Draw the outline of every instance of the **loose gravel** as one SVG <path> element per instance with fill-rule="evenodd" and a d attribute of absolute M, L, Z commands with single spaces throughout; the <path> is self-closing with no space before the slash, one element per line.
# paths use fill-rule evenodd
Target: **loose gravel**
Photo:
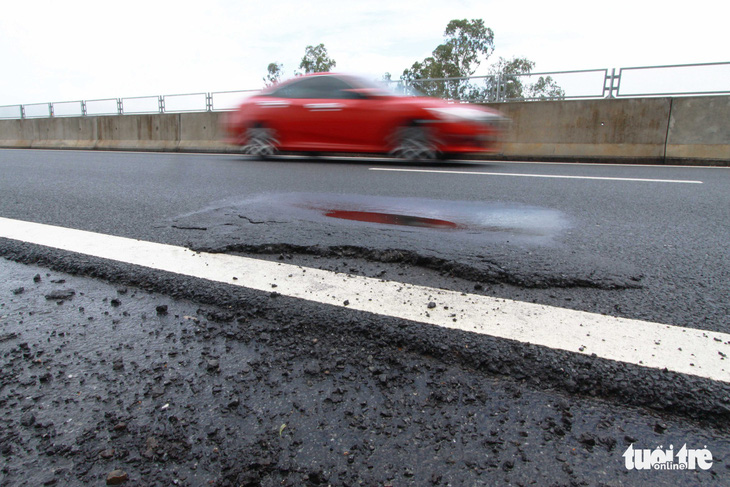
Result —
<path fill-rule="evenodd" d="M 212 305 L 150 292 L 129 284 L 110 283 L 2 260 L 0 266 L 5 279 L 0 284 L 0 485 L 215 485 L 219 486 L 414 485 L 720 485 L 730 480 L 730 449 L 727 428 L 541 387 L 527 379 L 517 380 L 469 366 L 468 362 L 418 350 L 379 336 L 338 332 L 328 323 L 315 323 L 294 312 L 291 320 L 271 319 L 259 309 Z M 689 448 L 710 448 L 715 460 L 710 471 L 636 472 L 625 469 L 622 453 L 631 444 L 644 448 L 686 443 Z"/>

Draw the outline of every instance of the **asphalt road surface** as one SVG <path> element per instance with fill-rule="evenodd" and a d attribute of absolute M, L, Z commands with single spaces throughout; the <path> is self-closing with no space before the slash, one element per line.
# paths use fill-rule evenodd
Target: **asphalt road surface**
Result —
<path fill-rule="evenodd" d="M 727 258 L 730 171 L 721 168 L 483 162 L 409 165 L 378 159 L 346 158 L 254 160 L 230 155 L 5 150 L 0 152 L 0 248 L 5 283 L 0 290 L 3 408 L 2 485 L 100 484 L 119 467 L 134 485 L 307 485 L 697 485 L 727 485 L 729 478 L 730 369 L 723 363 L 730 350 L 730 270 Z M 636 451 L 650 450 L 657 461 L 672 445 L 670 471 L 626 467 Z M 711 451 L 712 464 L 679 471 L 682 445 L 696 457 Z M 176 256 L 162 264 L 167 251 L 197 259 L 207 270 L 220 265 L 218 274 L 202 274 Z"/>

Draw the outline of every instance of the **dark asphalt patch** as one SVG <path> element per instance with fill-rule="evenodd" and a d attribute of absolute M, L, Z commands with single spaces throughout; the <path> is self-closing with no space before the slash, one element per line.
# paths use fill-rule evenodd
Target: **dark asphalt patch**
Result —
<path fill-rule="evenodd" d="M 417 252 L 401 249 L 376 249 L 353 246 L 337 246 L 325 247 L 318 245 L 303 246 L 288 244 L 270 244 L 256 245 L 234 244 L 223 246 L 208 247 L 203 245 L 192 244 L 191 250 L 199 252 L 252 255 L 314 256 L 330 259 L 360 259 L 368 262 L 392 264 L 398 264 L 435 271 L 444 275 L 478 283 L 497 284 L 505 284 L 530 289 L 544 289 L 553 288 L 568 289 L 581 288 L 607 290 L 641 289 L 640 279 L 634 278 L 626 280 L 616 279 L 615 276 L 590 277 L 542 274 L 518 274 L 501 267 L 496 263 L 483 258 L 481 264 L 477 266 L 421 254 Z"/>
<path fill-rule="evenodd" d="M 0 342 L 3 417 L 0 421 L 0 482 L 4 485 L 99 485 L 112 478 L 129 485 L 371 485 L 618 484 L 690 485 L 697 482 L 720 483 L 729 475 L 724 463 L 730 456 L 725 430 L 598 400 L 543 389 L 529 376 L 513 381 L 471 366 L 480 344 L 461 336 L 459 356 L 454 342 L 407 344 L 401 331 L 415 325 L 381 322 L 356 313 L 346 314 L 291 308 L 286 320 L 270 318 L 280 313 L 270 300 L 247 293 L 224 292 L 222 287 L 149 275 L 138 282 L 149 288 L 167 288 L 176 298 L 146 292 L 132 284 L 141 275 L 107 263 L 85 261 L 59 252 L 44 256 L 59 266 L 75 266 L 75 270 L 115 278 L 116 286 L 67 275 L 60 276 L 77 291 L 73 301 L 59 305 L 44 298 L 61 285 L 51 282 L 58 274 L 2 261 L 6 279 L 0 286 L 0 322 L 9 338 Z M 621 454 L 631 442 L 650 449 L 669 442 L 709 447 L 717 461 L 710 472 L 626 472 Z M 182 298 L 195 293 L 206 301 L 214 289 L 220 306 L 208 307 Z M 509 359 L 485 355 L 496 366 L 510 366 Z M 20 285 L 27 289 L 22 295 L 11 292 Z M 35 273 L 45 276 L 34 284 Z M 515 357 L 525 351 L 513 347 Z"/>
<path fill-rule="evenodd" d="M 500 339 L 373 315 L 367 313 L 316 304 L 269 293 L 255 291 L 104 260 L 10 241 L 6 246 L 0 245 L 0 255 L 20 262 L 39 264 L 60 271 L 102 278 L 114 283 L 133 286 L 183 299 L 189 299 L 225 310 L 224 319 L 231 320 L 239 316 L 255 316 L 278 322 L 297 320 L 311 327 L 314 333 L 334 333 L 354 343 L 368 342 L 380 346 L 399 346 L 416 353 L 432 356 L 448 362 L 468 366 L 487 374 L 529 382 L 539 388 L 555 388 L 571 393 L 614 399 L 621 403 L 647 407 L 723 425 L 730 417 L 730 384 L 581 355 Z M 483 291 L 490 295 L 491 288 Z"/>

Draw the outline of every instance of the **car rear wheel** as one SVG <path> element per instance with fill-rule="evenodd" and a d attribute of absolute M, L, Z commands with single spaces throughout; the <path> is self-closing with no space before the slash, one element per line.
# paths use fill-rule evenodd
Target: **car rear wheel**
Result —
<path fill-rule="evenodd" d="M 394 156 L 411 161 L 428 161 L 437 159 L 439 155 L 439 151 L 431 134 L 427 128 L 416 125 L 410 125 L 412 126 L 400 127 L 396 130 L 393 138 L 395 143 L 394 148 L 390 153 Z"/>
<path fill-rule="evenodd" d="M 276 139 L 274 130 L 260 125 L 256 125 L 247 129 L 246 134 L 246 143 L 243 147 L 243 153 L 258 157 L 266 157 L 276 154 L 278 150 L 277 148 L 278 140 Z"/>

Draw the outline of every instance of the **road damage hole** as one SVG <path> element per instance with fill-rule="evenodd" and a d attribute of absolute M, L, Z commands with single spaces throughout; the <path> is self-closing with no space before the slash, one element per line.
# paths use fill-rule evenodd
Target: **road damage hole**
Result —
<path fill-rule="evenodd" d="M 394 225 L 444 229 L 459 229 L 463 227 L 456 223 L 446 220 L 421 217 L 417 216 L 377 212 L 342 210 L 330 210 L 323 213 L 328 217 L 357 221 Z"/>
<path fill-rule="evenodd" d="M 311 232 L 338 244 L 352 236 L 353 232 L 375 226 L 386 228 L 389 232 L 378 234 L 378 238 L 389 238 L 394 241 L 376 246 L 407 247 L 403 240 L 411 240 L 414 246 L 422 247 L 422 231 L 442 230 L 443 237 L 460 246 L 474 246 L 475 253 L 481 253 L 485 244 L 551 246 L 571 224 L 565 214 L 555 209 L 498 201 L 468 201 L 370 195 L 321 193 L 263 193 L 246 198 L 222 201 L 208 208 L 178 216 L 171 221 L 174 228 L 197 229 L 207 228 L 210 238 L 217 238 L 221 235 L 232 235 L 242 222 L 266 228 L 266 232 L 252 232 L 244 225 L 247 238 L 272 233 L 285 233 L 289 241 L 297 234 L 311 242 Z M 296 224 L 301 231 L 294 229 L 290 224 Z"/>
<path fill-rule="evenodd" d="M 291 260 L 296 253 L 298 260 L 314 255 L 327 259 L 358 258 L 366 261 L 432 269 L 443 274 L 483 283 L 505 283 L 532 288 L 559 287 L 584 287 L 606 289 L 640 288 L 642 277 L 634 266 L 598 258 L 593 254 L 576 255 L 570 245 L 571 235 L 565 232 L 575 227 L 569 215 L 557 209 L 496 200 L 480 200 L 472 201 L 376 195 L 295 192 L 291 193 L 264 193 L 214 202 L 211 206 L 173 218 L 171 223 L 179 227 L 205 227 L 209 231 L 197 233 L 189 245 L 191 249 L 216 253 L 277 254 L 280 260 Z"/>

